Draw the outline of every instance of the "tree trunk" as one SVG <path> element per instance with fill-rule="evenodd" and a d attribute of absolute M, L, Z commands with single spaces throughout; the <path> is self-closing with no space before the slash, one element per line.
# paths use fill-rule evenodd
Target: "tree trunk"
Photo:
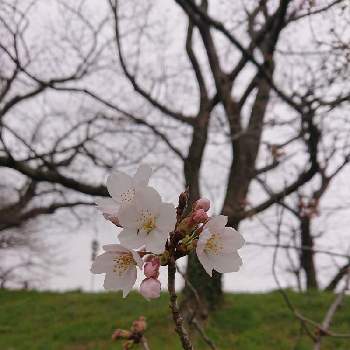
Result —
<path fill-rule="evenodd" d="M 182 310 L 186 313 L 191 309 L 195 308 L 200 311 L 200 318 L 206 318 L 209 311 L 214 310 L 221 302 L 223 293 L 222 292 L 221 274 L 214 272 L 212 278 L 207 274 L 198 260 L 196 254 L 192 253 L 189 257 L 187 266 L 186 277 L 187 281 L 183 293 L 184 299 L 181 305 Z M 204 150 L 207 139 L 207 131 L 209 115 L 204 114 L 201 119 L 201 123 L 193 131 L 192 141 L 187 158 L 184 163 L 184 174 L 187 185 L 189 189 L 189 201 L 190 205 L 200 197 L 200 188 L 199 184 L 200 174 L 200 169 Z M 201 301 L 201 305 L 196 306 L 198 303 L 198 296 Z M 199 295 L 194 294 L 193 287 Z"/>
<path fill-rule="evenodd" d="M 319 288 L 318 285 L 314 260 L 314 256 L 313 249 L 314 245 L 313 238 L 311 234 L 310 225 L 311 222 L 309 217 L 302 217 L 300 226 L 301 240 L 301 247 L 307 247 L 307 249 L 302 249 L 300 258 L 301 262 L 301 266 L 304 271 L 306 280 L 306 289 L 309 290 L 315 289 L 316 290 Z"/>
<path fill-rule="evenodd" d="M 221 274 L 214 271 L 212 277 L 209 276 L 205 270 L 204 270 L 195 253 L 191 253 L 188 258 L 187 277 L 192 286 L 203 286 L 200 288 L 196 288 L 199 297 L 201 302 L 197 310 L 198 314 L 202 319 L 206 318 L 209 312 L 214 310 L 221 304 L 223 295 L 222 289 Z M 197 300 L 194 300 L 194 296 L 191 287 L 186 284 L 184 291 L 184 296 L 189 306 L 196 307 Z"/>

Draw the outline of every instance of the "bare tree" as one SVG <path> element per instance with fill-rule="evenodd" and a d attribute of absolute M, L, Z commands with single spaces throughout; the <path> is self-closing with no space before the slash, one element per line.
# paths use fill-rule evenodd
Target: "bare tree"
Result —
<path fill-rule="evenodd" d="M 337 144 L 345 141 L 350 126 L 346 117 L 350 93 L 347 81 L 349 70 L 348 47 L 339 44 L 348 40 L 342 29 L 347 23 L 344 1 L 327 1 L 326 5 L 307 1 L 293 2 L 289 0 L 246 2 L 175 0 L 164 5 L 146 1 L 124 2 L 110 0 L 90 17 L 93 4 L 86 0 L 74 6 L 65 1 L 57 2 L 64 23 L 53 23 L 54 42 L 48 41 L 49 46 L 33 53 L 25 34 L 30 28 L 30 10 L 12 6 L 12 2 L 2 4 L 1 27 L 6 39 L 0 43 L 1 57 L 3 61 L 0 106 L 2 144 L 0 166 L 14 171 L 37 183 L 49 185 L 63 192 L 69 201 L 86 202 L 85 196 L 106 196 L 107 192 L 101 181 L 104 174 L 114 166 L 127 167 L 146 159 L 157 165 L 165 163 L 176 181 L 181 173 L 192 202 L 212 188 L 218 210 L 229 217 L 229 224 L 238 227 L 243 222 L 288 199 L 291 195 L 317 181 L 324 168 L 321 155 L 328 149 L 327 140 L 337 134 Z M 207 307 L 216 308 L 222 296 L 221 277 L 218 273 L 210 280 L 193 255 L 189 260 L 187 277 Z M 39 67 L 48 62 L 55 68 L 53 73 Z M 43 110 L 38 109 L 39 102 L 37 96 L 44 96 Z M 322 23 L 324 30 L 317 32 L 313 27 Z M 28 109 L 32 102 L 36 109 L 28 116 Z M 335 160 L 343 147 L 335 146 Z M 194 298 L 187 285 L 186 296 Z M 72 54 L 68 62 L 64 60 L 68 53 Z M 76 105 L 68 105 L 71 97 Z"/>

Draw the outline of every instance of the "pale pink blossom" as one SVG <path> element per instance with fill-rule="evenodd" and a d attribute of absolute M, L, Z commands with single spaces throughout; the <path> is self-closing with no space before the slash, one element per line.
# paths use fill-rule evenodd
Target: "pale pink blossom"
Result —
<path fill-rule="evenodd" d="M 99 209 L 104 213 L 106 218 L 114 223 L 114 222 L 118 222 L 118 213 L 121 206 L 131 204 L 134 199 L 136 191 L 137 191 L 147 186 L 150 177 L 152 173 L 152 169 L 147 165 L 140 165 L 135 175 L 132 177 L 120 171 L 114 171 L 107 179 L 107 189 L 112 198 L 100 198 L 96 199 L 96 203 Z"/>
<path fill-rule="evenodd" d="M 208 217 L 207 213 L 202 209 L 197 209 L 196 212 L 195 210 L 191 216 L 191 218 L 192 222 L 196 224 L 203 223 L 207 221 Z"/>
<path fill-rule="evenodd" d="M 98 274 L 106 273 L 104 284 L 104 288 L 107 290 L 123 290 L 123 298 L 128 294 L 134 285 L 137 277 L 137 271 L 136 266 L 142 269 L 143 262 L 138 253 L 132 250 L 130 250 L 119 244 L 103 245 L 104 253 L 96 257 L 91 268 L 91 273 Z"/>
<path fill-rule="evenodd" d="M 206 213 L 210 208 L 210 201 L 208 199 L 204 198 L 199 198 L 194 204 L 194 211 L 201 209 L 203 209 Z"/>
<path fill-rule="evenodd" d="M 144 265 L 144 273 L 147 278 L 157 278 L 159 275 L 160 262 L 159 258 L 155 256 L 151 256 L 151 257 L 147 259 Z"/>
<path fill-rule="evenodd" d="M 169 203 L 162 203 L 161 198 L 157 191 L 150 187 L 146 187 L 141 190 L 136 192 L 134 204 L 121 208 L 118 217 L 123 229 L 119 235 L 119 239 L 122 244 L 129 248 L 138 248 L 144 245 L 146 250 L 153 253 L 158 254 L 162 253 L 165 249 L 165 245 L 170 233 L 174 228 L 176 221 L 176 211 L 174 205 Z"/>
<path fill-rule="evenodd" d="M 206 271 L 211 277 L 213 269 L 221 273 L 235 272 L 239 270 L 240 266 L 242 265 L 242 261 L 237 251 L 239 249 L 244 245 L 244 239 L 236 230 L 230 227 L 224 227 L 227 223 L 227 216 L 220 215 L 210 219 L 204 226 L 202 232 L 199 237 L 196 248 L 196 252 L 199 260 Z"/>
<path fill-rule="evenodd" d="M 146 278 L 141 282 L 140 289 L 140 293 L 147 299 L 155 299 L 160 297 L 161 285 L 160 281 L 154 278 Z"/>

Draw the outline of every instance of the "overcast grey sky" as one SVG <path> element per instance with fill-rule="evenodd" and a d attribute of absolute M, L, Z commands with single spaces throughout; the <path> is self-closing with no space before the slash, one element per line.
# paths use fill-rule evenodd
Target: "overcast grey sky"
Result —
<path fill-rule="evenodd" d="M 79 288 L 98 291 L 102 290 L 103 276 L 93 276 L 89 273 L 91 262 L 91 240 L 97 238 L 100 245 L 117 242 L 115 227 L 105 220 L 97 210 L 90 210 L 90 219 L 73 230 L 62 227 L 62 232 L 58 233 L 56 226 L 53 234 L 43 232 L 46 241 L 55 247 L 57 256 L 60 261 L 59 266 L 53 266 L 58 273 L 54 273 L 42 283 L 41 289 L 64 290 Z M 350 247 L 350 210 L 340 210 L 327 217 L 327 209 L 339 204 L 350 207 L 350 170 L 346 169 L 337 179 L 321 203 L 321 217 L 315 220 L 314 227 L 327 233 L 316 243 L 318 248 L 331 249 L 345 253 Z M 225 274 L 224 289 L 230 291 L 262 291 L 277 288 L 271 272 L 272 250 L 251 246 L 241 249 L 244 264 L 239 273 Z M 213 200 L 212 212 L 217 214 L 221 207 L 225 177 L 228 171 L 229 146 L 223 144 L 223 135 L 212 133 L 209 138 L 217 145 L 209 146 L 206 150 L 202 182 L 204 195 Z M 34 47 L 49 40 L 60 40 L 60 36 L 54 36 L 48 29 L 52 25 L 62 25 L 60 14 L 52 1 L 38 0 L 36 10 L 31 12 L 32 20 L 29 37 Z M 185 28 L 178 16 L 182 12 L 170 1 L 158 1 L 156 5 L 159 12 L 164 14 L 160 21 L 170 38 L 176 38 L 166 43 L 167 63 L 170 67 L 173 62 L 168 58 L 182 45 Z M 247 241 L 274 242 L 274 238 L 268 236 L 259 219 L 267 225 L 273 225 L 276 219 L 274 210 L 269 210 L 256 220 L 244 222 L 240 230 Z M 140 107 L 133 97 L 128 95 L 126 85 L 101 75 L 95 76 L 91 83 L 96 85 L 104 92 L 126 104 L 135 104 L 135 110 Z M 183 189 L 180 181 L 169 183 L 167 175 L 160 170 L 156 173 L 152 183 L 166 200 L 171 201 L 176 204 L 177 193 Z M 286 34 L 296 38 L 299 49 L 306 49 L 311 31 L 306 32 L 301 26 Z M 87 11 L 95 19 L 102 19 L 105 7 L 98 0 L 89 0 Z M 63 105 L 74 114 L 82 106 L 91 107 L 83 101 L 77 108 L 74 98 L 68 101 L 57 97 L 55 107 L 58 111 Z M 293 279 L 283 271 L 287 264 L 285 256 L 281 251 L 279 270 L 282 282 L 287 286 Z M 326 267 L 322 273 L 322 280 L 325 280 L 334 272 L 334 268 L 328 268 L 330 261 L 329 257 L 318 255 L 317 261 Z M 289 129 L 278 133 L 268 132 L 267 137 L 271 143 L 282 140 Z M 91 173 L 83 172 L 79 176 L 103 181 L 104 174 L 91 170 Z M 41 73 L 54 72 L 57 67 L 56 62 L 48 61 L 48 65 L 40 69 Z M 58 59 L 70 63 L 76 58 L 70 57 L 65 50 L 60 50 Z M 254 200 L 258 201 L 262 199 L 263 193 L 257 186 L 252 188 Z M 156 168 L 158 160 L 154 155 L 145 160 Z M 286 110 L 278 108 L 272 112 L 283 117 L 288 116 Z M 47 95 L 47 100 L 43 99 L 36 104 L 38 112 L 47 101 L 52 102 Z M 175 103 L 186 105 L 186 93 L 182 93 L 183 99 L 176 99 Z M 50 131 L 54 134 L 60 123 L 44 134 L 49 142 Z M 163 158 L 170 166 L 179 166 L 173 159 Z M 276 176 L 273 184 L 283 184 L 284 178 Z M 164 271 L 161 275 L 162 285 L 166 286 L 166 281 Z M 283 169 L 281 173 L 292 173 L 296 169 Z M 300 149 L 291 147 L 288 151 L 292 154 Z M 227 57 L 232 58 L 230 52 L 222 54 L 228 62 Z M 253 71 L 246 71 L 242 77 L 251 75 Z M 282 72 L 284 67 L 277 67 L 277 72 Z M 218 8 L 223 5 L 225 1 L 219 1 Z M 150 72 L 159 68 L 150 66 Z M 192 105 L 187 105 L 186 109 L 196 108 Z M 48 224 L 51 218 L 43 218 Z M 176 64 L 182 65 L 181 57 Z M 295 66 L 296 74 L 301 74 Z M 175 88 L 181 90 L 182 84 Z M 319 28 L 321 33 L 326 28 Z M 174 27 L 178 32 L 172 33 Z M 173 90 L 168 93 L 172 97 Z M 45 141 L 41 147 L 45 148 Z M 186 262 L 182 261 L 182 268 Z M 224 15 L 230 16 L 230 12 Z M 62 220 L 63 214 L 59 214 Z M 309 23 L 304 25 L 313 26 Z"/>

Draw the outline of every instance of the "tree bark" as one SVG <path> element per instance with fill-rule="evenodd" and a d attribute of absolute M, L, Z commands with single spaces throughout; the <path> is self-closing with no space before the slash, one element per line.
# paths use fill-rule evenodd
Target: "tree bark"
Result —
<path fill-rule="evenodd" d="M 301 257 L 300 255 L 301 266 L 304 271 L 306 280 L 306 290 L 312 290 L 312 289 L 316 290 L 319 288 L 316 273 L 314 258 L 314 254 L 313 249 L 314 243 L 310 228 L 310 224 L 311 222 L 309 217 L 302 217 L 300 223 L 301 245 L 303 247 L 308 247 L 311 249 L 305 249 L 301 250 Z"/>
<path fill-rule="evenodd" d="M 195 253 L 191 253 L 188 259 L 186 276 L 188 280 L 197 291 L 203 305 L 198 305 L 198 310 L 200 310 L 200 318 L 205 319 L 209 311 L 214 310 L 221 302 L 223 293 L 222 292 L 221 274 L 213 272 L 213 278 L 207 274 L 200 263 Z M 207 139 L 209 114 L 204 114 L 199 120 L 198 126 L 193 129 L 193 133 L 192 142 L 190 146 L 188 155 L 184 163 L 184 172 L 186 183 L 189 189 L 189 206 L 200 197 L 200 188 L 199 184 L 201 163 L 203 158 L 203 154 Z M 196 305 L 197 301 L 190 287 L 185 282 L 185 287 L 183 293 L 184 299 L 181 305 L 182 310 L 186 313 L 187 305 Z"/>

